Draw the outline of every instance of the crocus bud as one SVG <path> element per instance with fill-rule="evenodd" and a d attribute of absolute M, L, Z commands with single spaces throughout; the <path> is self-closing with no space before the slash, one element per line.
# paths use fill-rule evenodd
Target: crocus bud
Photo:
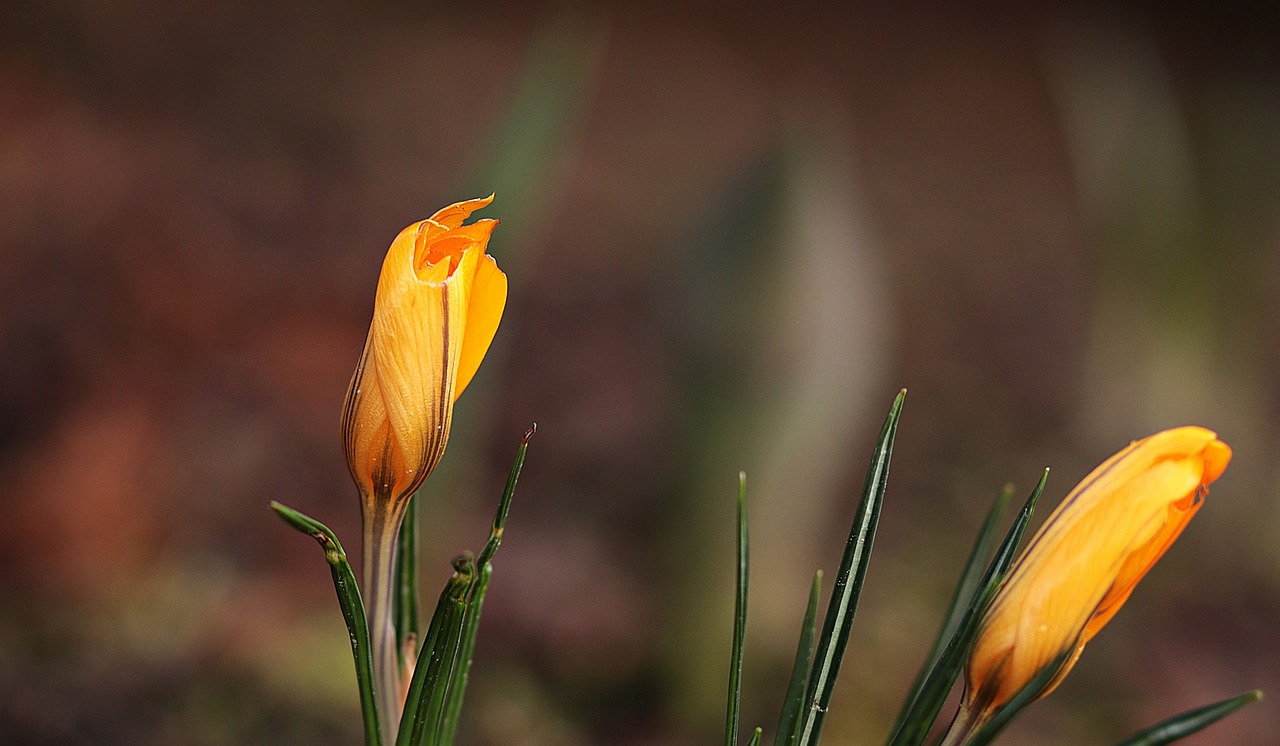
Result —
<path fill-rule="evenodd" d="M 505 305 L 507 285 L 505 276 L 485 250 L 496 220 L 480 220 L 470 225 L 461 225 L 472 212 L 489 204 L 493 197 L 454 204 L 403 230 L 388 250 L 378 283 L 373 317 L 363 353 L 352 379 L 342 414 L 342 432 L 348 464 L 366 507 L 389 512 L 408 499 L 437 464 L 447 443 L 454 402 L 473 377 L 493 338 Z"/>
<path fill-rule="evenodd" d="M 462 225 L 472 212 L 489 204 L 493 197 L 454 204 L 403 230 L 392 243 L 384 261 L 377 288 L 373 316 L 363 352 L 348 389 L 341 420 L 344 449 L 350 471 L 360 493 L 364 535 L 363 558 L 364 587 L 384 733 L 395 725 L 401 706 L 392 615 L 392 577 L 398 532 L 410 498 L 439 462 L 449 436 L 454 402 L 473 377 L 495 334 L 505 306 L 508 281 L 485 250 L 496 220 L 482 220 Z"/>
<path fill-rule="evenodd" d="M 1087 642 L 1114 616 L 1146 573 L 1173 543 L 1202 504 L 1208 485 L 1221 475 L 1231 458 L 1231 449 L 1211 431 L 1197 427 L 1179 427 L 1136 441 L 1103 463 L 1073 489 L 1039 529 L 1009 573 L 983 619 L 965 668 L 965 690 L 958 724 L 968 720 L 967 730 L 990 717 L 1057 660 L 1059 667 L 1037 698 L 1050 693 L 1071 669 Z"/>

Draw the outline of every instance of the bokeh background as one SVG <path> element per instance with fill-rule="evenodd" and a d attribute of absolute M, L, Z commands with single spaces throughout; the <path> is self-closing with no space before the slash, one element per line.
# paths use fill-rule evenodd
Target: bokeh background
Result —
<path fill-rule="evenodd" d="M 18 744 L 357 744 L 360 735 L 349 652 L 326 568 L 315 545 L 278 522 L 265 505 L 275 498 L 324 520 L 355 548 L 360 518 L 337 438 L 338 410 L 364 338 L 382 254 L 397 230 L 448 203 L 496 191 L 493 252 L 513 283 L 506 318 L 484 367 L 460 404 L 448 454 L 424 491 L 425 592 L 434 596 L 456 551 L 479 548 L 521 433 L 538 425 L 489 598 L 462 736 L 466 744 L 700 744 L 720 739 L 731 620 L 733 513 L 738 469 L 747 470 L 754 557 L 746 671 L 746 725 L 774 723 L 811 573 L 836 568 L 875 432 L 896 390 L 910 389 L 869 580 L 825 735 L 833 745 L 881 742 L 931 639 L 968 544 L 994 494 L 1010 480 L 1025 495 L 1045 465 L 1053 467 L 1046 505 L 1129 439 L 1193 422 L 1215 428 L 1237 453 L 1205 509 L 1054 696 L 1030 708 L 1005 740 L 1012 744 L 1106 743 L 1175 712 L 1258 686 L 1280 696 L 1280 101 L 1278 11 L 1156 3 L 883 4 L 489 3 L 241 1 L 202 3 L 8 0 L 0 12 L 0 742 Z M 1274 743 L 1280 711 L 1267 699 L 1186 743 Z"/>

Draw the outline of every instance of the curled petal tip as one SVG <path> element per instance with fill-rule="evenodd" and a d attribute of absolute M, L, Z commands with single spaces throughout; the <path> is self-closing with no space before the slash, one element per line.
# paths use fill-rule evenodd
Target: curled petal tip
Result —
<path fill-rule="evenodd" d="M 1202 483 L 1207 484 L 1213 482 L 1224 472 L 1232 456 L 1232 449 L 1226 444 L 1216 439 L 1209 442 L 1204 451 L 1205 465 Z"/>
<path fill-rule="evenodd" d="M 461 201 L 440 209 L 428 219 L 450 229 L 459 227 L 472 213 L 489 205 L 494 200 L 494 195 L 492 194 L 487 197 Z"/>

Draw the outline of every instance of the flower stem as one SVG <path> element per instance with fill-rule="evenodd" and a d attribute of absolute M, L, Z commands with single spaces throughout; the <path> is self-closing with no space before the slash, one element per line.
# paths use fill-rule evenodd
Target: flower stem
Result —
<path fill-rule="evenodd" d="M 975 717 L 973 712 L 968 708 L 962 705 L 956 714 L 948 730 L 939 746 L 963 746 L 981 725 L 985 724 L 986 718 Z"/>
<path fill-rule="evenodd" d="M 393 744 L 404 702 L 399 663 L 399 648 L 393 623 L 395 587 L 393 570 L 396 561 L 397 543 L 401 516 L 394 516 L 388 520 L 366 519 L 364 524 L 362 573 L 368 606 L 368 624 L 370 632 L 374 683 L 384 744 Z"/>

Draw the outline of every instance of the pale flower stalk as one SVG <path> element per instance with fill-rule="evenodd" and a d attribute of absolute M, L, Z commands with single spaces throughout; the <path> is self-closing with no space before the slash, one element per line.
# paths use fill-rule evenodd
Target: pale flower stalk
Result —
<path fill-rule="evenodd" d="M 496 220 L 482 220 L 462 225 L 472 212 L 489 204 L 490 198 L 457 203 L 403 230 L 392 243 L 384 261 L 377 288 L 373 315 L 365 347 L 351 382 L 342 413 L 343 442 L 349 468 L 360 493 L 363 530 L 363 593 L 369 625 L 381 733 L 386 743 L 393 742 L 404 699 L 407 671 L 400 670 L 393 618 L 394 576 L 398 533 L 411 497 L 439 462 L 449 438 L 454 403 L 473 377 L 495 334 L 505 305 L 508 282 L 485 249 Z"/>

